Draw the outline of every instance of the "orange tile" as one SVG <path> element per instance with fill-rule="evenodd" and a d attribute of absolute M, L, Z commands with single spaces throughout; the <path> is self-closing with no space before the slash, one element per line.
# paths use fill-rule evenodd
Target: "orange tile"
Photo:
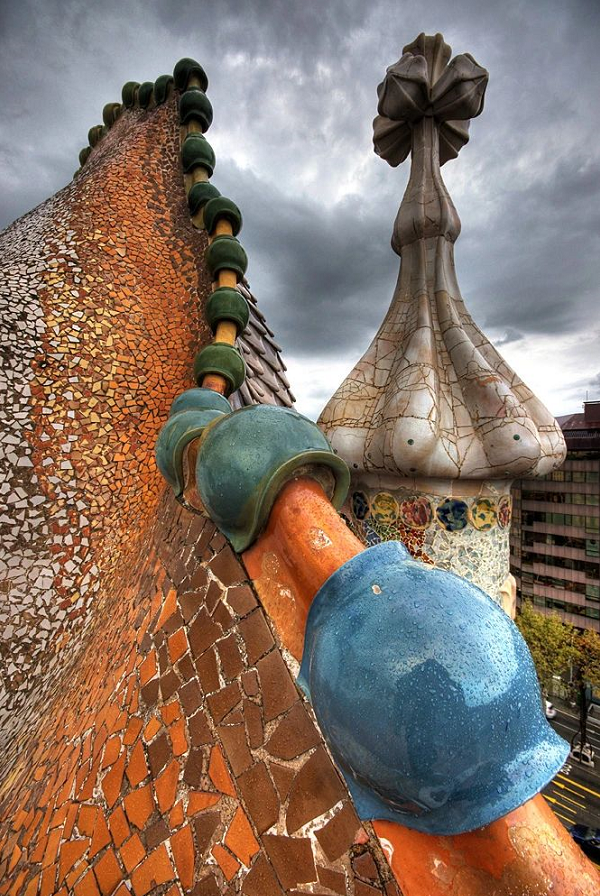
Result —
<path fill-rule="evenodd" d="M 126 868 L 129 873 L 139 864 L 146 854 L 144 847 L 138 835 L 134 833 L 120 848 L 120 852 L 121 858 Z"/>
<path fill-rule="evenodd" d="M 139 670 L 140 684 L 143 686 L 149 682 L 157 673 L 157 669 L 156 654 L 155 650 L 151 650 L 141 664 Z"/>
<path fill-rule="evenodd" d="M 53 830 L 48 838 L 46 847 L 42 861 L 42 868 L 45 868 L 54 863 L 57 857 L 58 847 L 62 837 L 62 830 Z"/>
<path fill-rule="evenodd" d="M 107 772 L 102 780 L 101 785 L 107 803 L 109 808 L 113 806 L 117 799 L 120 793 L 125 766 L 126 758 L 125 751 L 120 756 L 109 771 Z"/>
<path fill-rule="evenodd" d="M 96 822 L 96 818 L 100 811 L 97 806 L 84 805 L 80 807 L 80 809 L 77 824 L 80 834 L 87 835 L 91 837 L 94 832 Z"/>
<path fill-rule="evenodd" d="M 143 721 L 137 716 L 133 716 L 129 721 L 125 735 L 123 737 L 123 743 L 129 745 L 134 743 L 143 727 Z"/>
<path fill-rule="evenodd" d="M 171 663 L 174 664 L 188 651 L 189 647 L 187 636 L 184 628 L 182 627 L 172 634 L 168 639 L 168 650 Z"/>
<path fill-rule="evenodd" d="M 189 816 L 193 815 L 217 803 L 221 798 L 221 794 L 217 793 L 192 791 L 189 794 L 187 814 Z"/>
<path fill-rule="evenodd" d="M 139 829 L 143 828 L 146 822 L 154 810 L 154 804 L 150 784 L 133 791 L 124 798 L 123 803 L 128 820 Z"/>
<path fill-rule="evenodd" d="M 118 757 L 121 749 L 121 739 L 119 735 L 115 735 L 107 741 L 105 746 L 101 764 L 101 768 L 102 770 L 112 765 Z"/>
<path fill-rule="evenodd" d="M 103 812 L 99 809 L 95 822 L 89 856 L 91 858 L 107 845 L 110 841 L 110 835 Z"/>
<path fill-rule="evenodd" d="M 53 865 L 43 870 L 40 885 L 39 896 L 53 896 L 56 891 L 56 875 L 57 867 L 55 863 Z"/>
<path fill-rule="evenodd" d="M 169 814 L 169 823 L 171 830 L 175 830 L 177 828 L 184 822 L 184 816 L 183 803 L 180 799 L 175 805 Z"/>
<path fill-rule="evenodd" d="M 126 770 L 127 777 L 134 788 L 148 776 L 148 767 L 146 761 L 142 740 L 138 740 L 132 750 Z"/>
<path fill-rule="evenodd" d="M 195 856 L 193 836 L 189 825 L 187 825 L 172 835 L 170 839 L 171 847 L 180 881 L 184 889 L 189 889 L 193 884 Z"/>
<path fill-rule="evenodd" d="M 71 835 L 77 813 L 79 808 L 77 803 L 71 803 L 68 809 L 67 815 L 63 829 L 63 835 L 65 839 L 69 839 Z"/>
<path fill-rule="evenodd" d="M 62 844 L 59 857 L 59 868 L 58 883 L 61 883 L 66 875 L 86 851 L 90 843 L 89 837 L 84 839 L 70 840 Z"/>
<path fill-rule="evenodd" d="M 217 844 L 212 848 L 212 853 L 228 881 L 229 881 L 234 877 L 240 866 L 239 862 L 219 844 Z"/>
<path fill-rule="evenodd" d="M 143 736 L 146 741 L 152 740 L 155 736 L 161 729 L 161 724 L 156 717 L 152 717 L 146 726 L 144 730 L 144 734 Z"/>
<path fill-rule="evenodd" d="M 38 874 L 33 878 L 27 886 L 22 896 L 38 896 L 38 891 L 40 883 L 40 875 Z"/>
<path fill-rule="evenodd" d="M 242 808 L 238 807 L 225 838 L 224 843 L 245 866 L 249 867 L 253 856 L 259 851 L 260 847 L 255 837 L 249 822 Z"/>
<path fill-rule="evenodd" d="M 218 745 L 214 745 L 211 751 L 209 766 L 209 776 L 215 787 L 223 793 L 235 797 L 236 793 L 231 778 L 220 749 Z"/>
<path fill-rule="evenodd" d="M 118 861 L 113 851 L 110 847 L 95 864 L 94 870 L 101 893 L 105 896 L 111 896 L 117 885 L 121 881 L 123 877 Z"/>
<path fill-rule="evenodd" d="M 173 806 L 175 799 L 180 769 L 179 763 L 175 760 L 172 760 L 163 772 L 159 776 L 154 783 L 155 790 L 160 811 L 164 814 Z"/>
<path fill-rule="evenodd" d="M 171 725 L 168 730 L 173 749 L 173 755 L 176 756 L 184 755 L 188 749 L 188 744 L 186 736 L 186 728 L 184 719 L 180 718 Z"/>
<path fill-rule="evenodd" d="M 93 871 L 89 869 L 85 876 L 74 888 L 74 896 L 101 896 Z"/>
<path fill-rule="evenodd" d="M 177 610 L 176 592 L 175 589 L 171 589 L 168 593 L 164 601 L 159 618 L 156 625 L 157 632 Z"/>
<path fill-rule="evenodd" d="M 116 846 L 120 846 L 129 835 L 130 831 L 128 823 L 122 808 L 118 806 L 109 817 L 109 826 L 113 840 Z"/>
<path fill-rule="evenodd" d="M 131 882 L 135 896 L 144 896 L 160 885 L 176 879 L 176 875 L 171 864 L 165 845 L 161 844 L 131 875 Z"/>
<path fill-rule="evenodd" d="M 168 725 L 181 716 L 181 708 L 178 700 L 173 700 L 173 701 L 161 707 L 161 713 L 164 723 Z"/>

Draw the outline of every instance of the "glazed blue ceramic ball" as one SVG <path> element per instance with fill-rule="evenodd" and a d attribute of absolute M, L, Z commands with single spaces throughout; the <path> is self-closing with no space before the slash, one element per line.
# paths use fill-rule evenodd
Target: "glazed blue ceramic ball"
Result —
<path fill-rule="evenodd" d="M 314 598 L 308 620 L 300 682 L 309 695 L 324 736 L 349 785 L 362 819 L 389 819 L 428 833 L 455 834 L 481 827 L 510 812 L 540 791 L 564 764 L 569 747 L 547 723 L 531 655 L 516 626 L 488 595 L 461 577 L 413 560 L 400 542 L 387 542 L 363 551 L 332 575 Z"/>

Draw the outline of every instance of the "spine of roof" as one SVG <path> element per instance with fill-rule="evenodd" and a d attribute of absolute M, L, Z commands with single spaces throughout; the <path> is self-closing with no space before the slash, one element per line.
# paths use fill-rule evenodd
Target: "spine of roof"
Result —
<path fill-rule="evenodd" d="M 182 91 L 179 101 L 179 112 L 181 128 L 181 154 L 188 204 L 194 226 L 207 232 L 209 244 L 206 254 L 206 263 L 213 281 L 213 292 L 207 304 L 206 315 L 214 337 L 213 343 L 203 348 L 195 359 L 194 376 L 198 385 L 226 396 L 240 388 L 245 378 L 245 364 L 235 345 L 237 338 L 247 325 L 249 317 L 248 303 L 235 286 L 243 279 L 247 266 L 247 255 L 236 237 L 242 226 L 242 215 L 236 204 L 222 195 L 210 182 L 215 166 L 215 154 L 204 135 L 212 123 L 213 111 L 206 93 L 208 78 L 200 65 L 192 59 L 181 59 L 174 68 L 175 87 Z"/>
<path fill-rule="evenodd" d="M 73 176 L 78 176 L 93 150 L 106 135 L 126 109 L 138 108 L 146 110 L 151 109 L 166 102 L 170 95 L 173 87 L 174 77 L 166 74 L 160 76 L 153 82 L 148 81 L 141 84 L 133 81 L 127 82 L 122 89 L 122 103 L 110 102 L 105 105 L 103 111 L 103 124 L 94 125 L 88 132 L 88 145 L 81 150 L 79 154 L 80 167 Z"/>

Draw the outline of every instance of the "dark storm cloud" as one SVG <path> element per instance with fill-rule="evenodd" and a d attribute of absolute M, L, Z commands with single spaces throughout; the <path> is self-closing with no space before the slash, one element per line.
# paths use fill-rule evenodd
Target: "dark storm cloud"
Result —
<path fill-rule="evenodd" d="M 192 2 L 77 3 L 71 0 L 4 2 L 0 24 L 0 74 L 4 92 L 0 132 L 1 226 L 56 191 L 70 179 L 89 128 L 100 120 L 103 104 L 118 98 L 124 81 L 153 79 L 185 54 L 197 57 L 207 69 L 216 120 L 209 137 L 217 153 L 216 185 L 241 205 L 246 222 L 242 238 L 250 256 L 249 279 L 285 352 L 309 364 L 340 355 L 358 357 L 378 327 L 393 292 L 399 261 L 388 246 L 391 230 L 408 172 L 408 162 L 395 172 L 372 153 L 371 122 L 376 110 L 376 84 L 417 33 L 442 31 L 456 53 L 469 52 L 491 72 L 484 113 L 471 124 L 471 142 L 442 171 L 464 225 L 455 251 L 462 292 L 475 319 L 506 347 L 521 339 L 586 332 L 598 326 L 600 184 L 598 39 L 600 35 L 600 3 L 550 0 L 493 4 L 473 0 L 418 2 L 333 0 L 329 3 L 221 0 L 215 4 Z"/>

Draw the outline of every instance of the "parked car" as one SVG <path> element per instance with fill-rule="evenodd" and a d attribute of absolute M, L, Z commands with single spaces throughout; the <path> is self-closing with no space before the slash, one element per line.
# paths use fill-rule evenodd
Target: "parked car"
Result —
<path fill-rule="evenodd" d="M 593 828 L 580 824 L 576 824 L 569 827 L 569 832 L 575 841 L 588 856 L 598 862 L 600 861 L 600 828 Z"/>
<path fill-rule="evenodd" d="M 587 743 L 582 746 L 581 744 L 577 744 L 570 750 L 569 757 L 575 761 L 589 768 L 593 768 L 595 764 L 594 762 L 595 754 L 590 744 Z"/>
<path fill-rule="evenodd" d="M 545 713 L 547 719 L 551 719 L 555 718 L 557 713 L 556 709 L 550 701 L 545 700 Z"/>

